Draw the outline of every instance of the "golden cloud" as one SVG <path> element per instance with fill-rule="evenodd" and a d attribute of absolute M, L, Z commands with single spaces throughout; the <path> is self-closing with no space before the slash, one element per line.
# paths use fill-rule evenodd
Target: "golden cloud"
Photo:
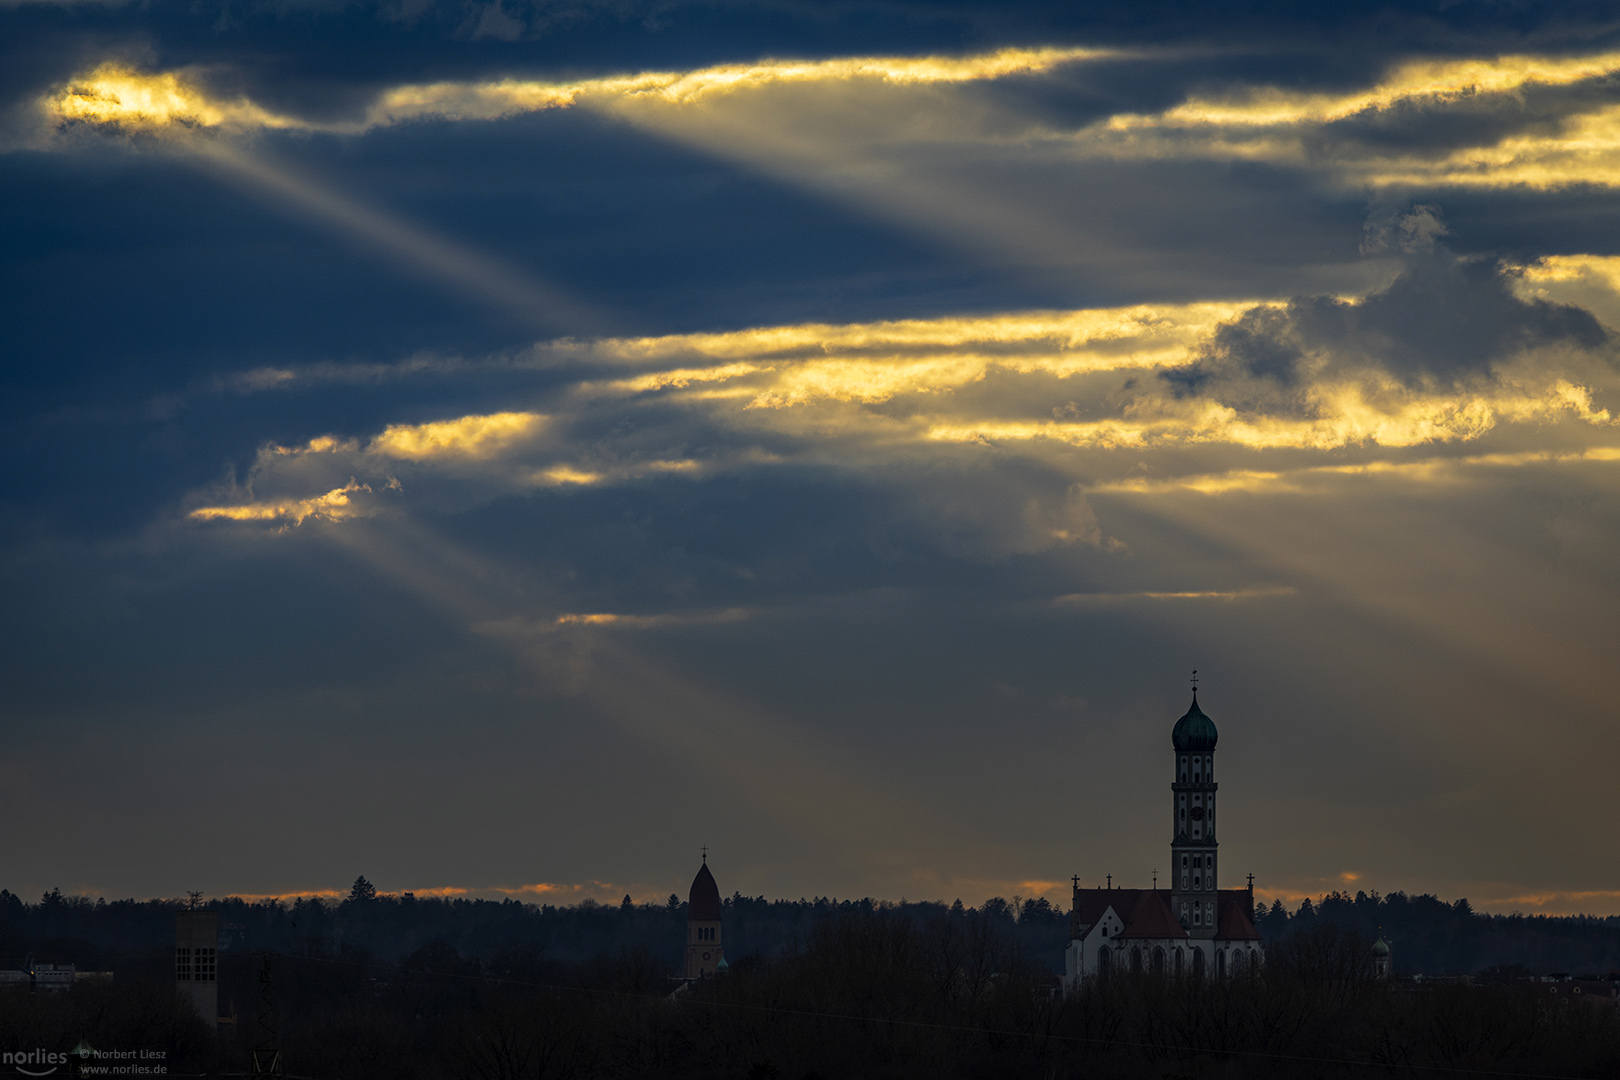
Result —
<path fill-rule="evenodd" d="M 1570 373 L 1586 363 L 1594 380 L 1606 369 L 1579 352 L 1530 352 L 1455 386 L 1404 381 L 1374 366 L 1353 367 L 1302 385 L 1284 409 L 1238 407 L 1207 396 L 1179 396 L 1154 373 L 1199 360 L 1218 328 L 1255 308 L 1234 302 L 852 324 L 775 326 L 726 333 L 558 342 L 538 349 L 536 362 L 554 367 L 559 357 L 642 369 L 621 379 L 584 379 L 558 395 L 548 413 L 510 411 L 388 427 L 368 440 L 324 434 L 298 447 L 265 446 L 249 486 L 315 489 L 311 497 L 212 502 L 191 512 L 191 519 L 300 523 L 311 518 L 337 521 L 363 512 L 354 497 L 373 488 L 354 480 L 332 488 L 334 467 L 398 488 L 384 470 L 394 460 L 481 477 L 505 491 L 598 486 L 661 476 L 688 476 L 797 460 L 864 468 L 898 460 L 917 460 L 953 444 L 1034 456 L 1055 465 L 1068 449 L 1137 455 L 1217 445 L 1242 451 L 1392 450 L 1478 440 L 1504 425 L 1573 423 L 1590 432 L 1617 422 Z M 1438 482 L 1466 468 L 1608 460 L 1608 448 L 1325 465 L 1312 469 L 1240 468 L 1215 473 L 1107 481 L 1088 490 L 1100 493 L 1186 490 L 1209 494 L 1313 490 L 1332 473 L 1386 473 Z M 632 407 L 645 395 L 659 395 L 718 432 L 694 455 L 679 420 L 657 436 L 641 425 L 574 424 Z M 1530 273 L 1528 288 L 1608 264 L 1550 263 Z M 1095 459 L 1066 455 L 1075 481 L 1119 472 Z M 1081 533 L 1032 511 L 1028 527 L 1065 541 Z M 616 431 L 577 442 L 576 430 Z M 679 447 L 684 456 L 655 456 Z"/>
<path fill-rule="evenodd" d="M 1620 70 L 1619 52 L 1569 58 L 1516 55 L 1481 58 L 1412 61 L 1399 66 L 1371 89 L 1340 94 L 1298 93 L 1272 87 L 1249 89 L 1222 97 L 1195 97 L 1162 113 L 1118 115 L 1103 123 L 1109 131 L 1199 127 L 1244 128 L 1324 124 L 1362 114 L 1411 105 L 1442 105 L 1474 99 L 1483 94 L 1512 93 L 1533 85 L 1558 86 L 1606 77 Z"/>
<path fill-rule="evenodd" d="M 721 334 L 694 334 L 635 339 L 604 339 L 583 350 L 593 359 L 642 364 L 674 359 L 682 365 L 605 383 L 601 390 L 634 393 L 687 390 L 695 384 L 746 381 L 747 386 L 697 389 L 691 396 L 706 398 L 747 398 L 748 408 L 782 408 L 822 401 L 876 403 L 907 394 L 933 394 L 966 386 L 999 371 L 1025 375 L 1044 374 L 1060 378 L 1130 368 L 1151 369 L 1187 364 L 1217 326 L 1256 306 L 1255 300 L 1050 312 L 1028 312 L 970 318 L 903 320 L 842 325 L 816 324 L 756 328 Z"/>
<path fill-rule="evenodd" d="M 244 98 L 225 100 L 213 97 L 184 71 L 146 73 L 112 60 L 73 80 L 45 98 L 46 113 L 59 124 L 80 123 L 142 129 L 296 129 L 352 134 L 414 120 L 491 120 L 578 104 L 635 101 L 690 105 L 718 95 L 782 84 L 838 83 L 860 81 L 896 85 L 973 82 L 1046 72 L 1065 64 L 1119 55 L 1117 50 L 1057 47 L 1049 48 L 1011 48 L 961 57 L 852 57 L 813 61 L 773 61 L 715 66 L 686 72 L 647 72 L 565 82 L 512 79 L 406 85 L 385 90 L 358 121 L 319 122 L 273 113 Z"/>
<path fill-rule="evenodd" d="M 1025 441 L 1039 439 L 1110 449 L 1209 443 L 1223 443 L 1254 449 L 1294 448 L 1324 450 L 1355 445 L 1398 447 L 1478 438 L 1502 422 L 1547 421 L 1569 416 L 1594 424 L 1613 423 L 1607 410 L 1594 409 L 1590 390 L 1558 378 L 1544 388 L 1494 387 L 1471 392 L 1436 393 L 1410 389 L 1392 378 L 1368 376 L 1361 381 L 1320 386 L 1307 391 L 1313 414 L 1303 418 L 1274 415 L 1248 415 L 1216 401 L 1147 399 L 1130 407 L 1131 416 L 1084 422 L 1022 420 L 936 423 L 927 430 L 927 438 L 947 442 Z"/>
<path fill-rule="evenodd" d="M 367 446 L 368 453 L 417 462 L 433 459 L 458 459 L 481 460 L 499 455 L 517 443 L 531 439 L 539 430 L 546 418 L 538 414 L 525 412 L 504 412 L 486 415 L 469 415 L 457 419 L 413 425 L 390 425 Z"/>
<path fill-rule="evenodd" d="M 1323 482 L 1336 477 L 1371 476 L 1395 478 L 1418 483 L 1458 483 L 1482 471 L 1549 465 L 1565 466 L 1586 463 L 1611 463 L 1620 460 L 1620 446 L 1596 446 L 1573 451 L 1529 451 L 1431 457 L 1408 461 L 1374 461 L 1352 464 L 1308 466 L 1290 470 L 1269 471 L 1237 469 L 1216 473 L 1164 478 L 1135 477 L 1105 482 L 1088 488 L 1088 494 L 1154 494 L 1189 491 L 1209 495 L 1233 493 L 1304 493 L 1326 490 Z"/>
<path fill-rule="evenodd" d="M 351 479 L 347 485 L 310 498 L 250 502 L 231 505 L 200 506 L 190 511 L 187 516 L 194 521 L 279 522 L 300 525 L 310 519 L 334 521 L 361 516 L 365 511 L 353 501 L 353 496 L 359 492 L 372 493 L 371 487 Z"/>
<path fill-rule="evenodd" d="M 1471 105 L 1487 94 L 1510 97 L 1534 87 L 1555 87 L 1608 78 L 1620 70 L 1620 52 L 1577 57 L 1507 56 L 1413 61 L 1396 67 L 1372 87 L 1343 93 L 1300 93 L 1276 87 L 1252 87 L 1221 95 L 1198 95 L 1157 114 L 1117 114 L 1076 131 L 1047 133 L 1084 155 L 1134 159 L 1203 157 L 1263 160 L 1329 169 L 1346 182 L 1362 184 L 1556 187 L 1581 183 L 1620 184 L 1620 105 L 1599 106 L 1568 118 L 1556 132 L 1540 130 L 1442 154 L 1386 152 L 1359 146 L 1354 154 L 1322 157 L 1303 140 L 1337 121 L 1410 107 L 1437 110 Z M 562 82 L 511 79 L 405 85 L 384 90 L 360 118 L 318 122 L 273 112 L 245 98 L 217 98 L 188 71 L 140 72 L 121 62 L 107 62 L 70 81 L 44 99 L 45 113 L 59 125 L 83 124 L 146 131 L 296 129 L 351 134 L 416 120 L 485 121 L 554 108 L 589 107 L 618 110 L 649 105 L 685 109 L 726 96 L 775 86 L 865 83 L 875 88 L 966 84 L 1049 72 L 1062 65 L 1120 55 L 1117 51 L 1081 48 L 1016 48 L 959 57 L 860 57 L 722 65 L 683 72 L 644 72 Z M 1040 128 L 1032 121 L 1005 115 L 986 133 L 960 122 L 958 106 L 944 106 L 946 138 L 973 142 L 1010 136 L 998 127 L 1014 123 L 1021 139 Z"/>
<path fill-rule="evenodd" d="M 218 128 L 289 128 L 305 126 L 296 120 L 274 114 L 245 99 L 223 100 L 212 98 L 182 72 L 143 73 L 119 62 L 106 62 L 46 98 L 46 112 L 61 124 L 79 123 L 135 130 Z"/>

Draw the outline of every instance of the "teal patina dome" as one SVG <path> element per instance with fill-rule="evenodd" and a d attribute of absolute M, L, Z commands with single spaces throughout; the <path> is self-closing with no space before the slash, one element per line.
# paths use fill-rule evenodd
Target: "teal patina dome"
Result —
<path fill-rule="evenodd" d="M 1177 721 L 1173 729 L 1172 737 L 1175 749 L 1181 751 L 1211 751 L 1215 748 L 1218 735 L 1215 725 L 1201 710 L 1198 704 L 1195 690 L 1192 704 L 1186 714 Z"/>
<path fill-rule="evenodd" d="M 1388 957 L 1390 953 L 1390 946 L 1380 937 L 1371 947 L 1372 954 L 1376 957 Z"/>

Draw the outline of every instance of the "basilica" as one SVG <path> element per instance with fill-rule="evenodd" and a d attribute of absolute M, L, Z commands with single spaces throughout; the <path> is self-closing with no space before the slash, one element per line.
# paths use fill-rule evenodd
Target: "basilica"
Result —
<path fill-rule="evenodd" d="M 1172 728 L 1174 759 L 1171 788 L 1172 841 L 1169 888 L 1141 889 L 1112 888 L 1081 888 L 1075 877 L 1064 981 L 1065 989 L 1077 989 L 1084 979 L 1107 975 L 1114 970 L 1200 976 L 1240 974 L 1263 962 L 1260 937 L 1254 926 L 1253 877 L 1244 889 L 1219 889 L 1216 800 L 1214 762 L 1217 730 L 1198 705 L 1196 683 L 1191 706 Z"/>

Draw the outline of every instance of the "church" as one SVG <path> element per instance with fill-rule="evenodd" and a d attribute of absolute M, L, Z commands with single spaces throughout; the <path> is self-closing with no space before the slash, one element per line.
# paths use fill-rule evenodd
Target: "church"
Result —
<path fill-rule="evenodd" d="M 705 848 L 702 863 L 689 891 L 685 980 L 706 978 L 724 972 L 729 966 L 724 958 L 721 921 L 722 907 L 718 886 L 707 865 Z"/>
<path fill-rule="evenodd" d="M 1076 990 L 1084 980 L 1120 972 L 1222 977 L 1243 974 L 1264 961 L 1254 921 L 1253 875 L 1244 889 L 1219 889 L 1215 768 L 1216 725 L 1199 707 L 1195 674 L 1192 705 L 1172 728 L 1173 764 L 1171 791 L 1172 837 L 1169 888 L 1131 889 L 1107 887 L 1081 888 L 1075 876 L 1069 945 L 1065 957 L 1064 990 Z"/>

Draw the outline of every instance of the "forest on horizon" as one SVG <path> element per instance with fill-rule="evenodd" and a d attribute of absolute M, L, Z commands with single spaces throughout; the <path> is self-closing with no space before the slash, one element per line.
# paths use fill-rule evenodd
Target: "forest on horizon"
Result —
<path fill-rule="evenodd" d="M 203 902 L 220 915 L 221 951 L 316 957 L 360 957 L 391 965 L 431 956 L 474 964 L 515 947 L 570 965 L 628 948 L 643 948 L 654 962 L 673 971 L 682 963 L 687 905 L 672 894 L 664 904 L 602 904 L 589 899 L 568 906 L 379 893 L 362 876 L 343 900 L 248 901 L 230 897 Z M 1292 911 L 1279 901 L 1256 913 L 1255 925 L 1269 944 L 1328 924 L 1370 939 L 1381 935 L 1392 944 L 1397 975 L 1470 975 L 1486 971 L 1600 976 L 1620 968 L 1620 917 L 1492 915 L 1474 912 L 1465 899 L 1449 903 L 1431 895 L 1362 892 L 1306 899 Z M 1068 937 L 1068 914 L 1043 898 L 993 898 L 976 908 L 940 902 L 830 899 L 772 900 L 735 894 L 723 900 L 723 944 L 727 958 L 778 957 L 809 937 L 816 924 L 841 913 L 885 911 L 919 925 L 941 918 L 982 920 L 1015 943 L 1036 967 L 1060 973 Z M 52 891 L 33 904 L 0 889 L 0 961 L 70 962 L 89 970 L 152 957 L 173 945 L 173 911 L 186 902 L 166 899 L 106 901 Z"/>

